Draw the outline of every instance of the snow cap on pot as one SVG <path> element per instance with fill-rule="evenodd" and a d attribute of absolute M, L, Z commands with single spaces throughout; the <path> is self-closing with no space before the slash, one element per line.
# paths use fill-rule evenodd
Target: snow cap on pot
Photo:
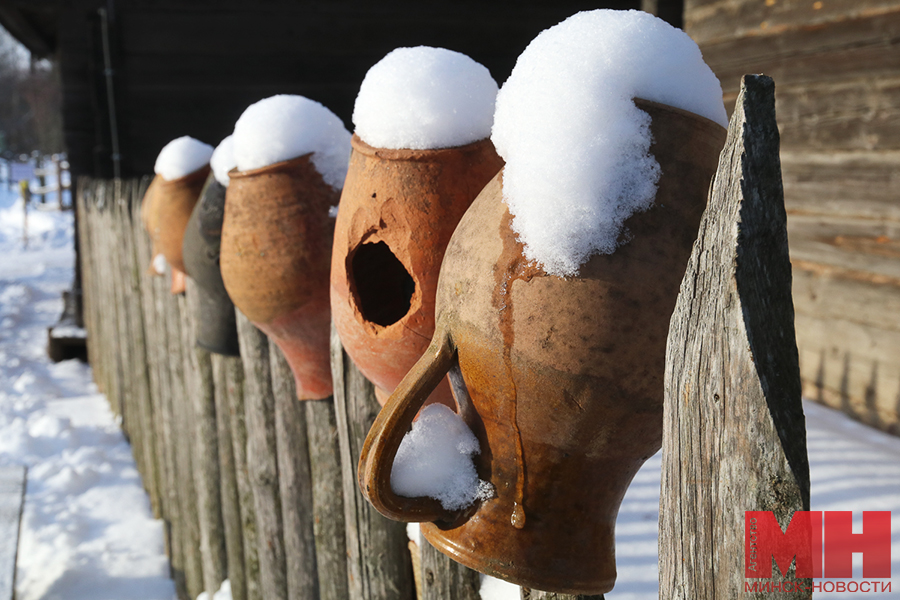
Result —
<path fill-rule="evenodd" d="M 277 95 L 250 105 L 236 122 L 233 138 L 233 157 L 237 168 L 230 171 L 222 233 L 220 263 L 224 284 L 234 304 L 278 345 L 293 370 L 299 399 L 320 399 L 331 395 L 332 388 L 329 358 L 330 315 L 328 287 L 333 221 L 329 216 L 329 208 L 337 204 L 350 153 L 350 134 L 336 115 L 319 103 L 299 95 Z"/>
<path fill-rule="evenodd" d="M 486 68 L 465 55 L 446 49 L 421 46 L 393 50 L 367 71 L 357 97 L 352 118 L 356 127 L 350 165 L 335 226 L 331 281 L 333 319 L 345 349 L 366 377 L 375 384 L 377 396 L 382 403 L 425 349 L 434 329 L 434 300 L 439 268 L 448 241 L 460 218 L 480 190 L 503 165 L 489 139 L 497 85 Z M 449 384 L 446 380 L 433 393 L 430 401 L 454 404 Z"/>
<path fill-rule="evenodd" d="M 634 104 L 635 97 L 686 110 L 727 126 L 720 83 L 705 62 L 695 42 L 684 32 L 647 13 L 637 11 L 596 10 L 575 15 L 538 35 L 518 58 L 516 65 L 498 95 L 492 139 L 504 161 L 503 198 L 514 218 L 512 226 L 524 244 L 526 257 L 539 263 L 548 273 L 564 276 L 577 274 L 580 266 L 594 253 L 611 253 L 628 237 L 622 226 L 627 218 L 652 206 L 660 173 L 656 159 L 649 152 L 651 140 L 649 115 Z"/>
<path fill-rule="evenodd" d="M 210 158 L 209 162 L 214 175 L 217 182 L 224 187 L 228 187 L 230 179 L 228 173 L 237 166 L 234 154 L 234 136 L 232 134 L 225 137 L 214 150 Z"/>
<path fill-rule="evenodd" d="M 184 292 L 184 268 L 182 250 L 184 232 L 193 209 L 198 199 L 209 172 L 209 161 L 213 151 L 211 146 L 188 136 L 182 136 L 167 143 L 159 153 L 154 168 L 157 176 L 152 183 L 145 198 L 145 205 L 142 209 L 142 218 L 153 240 L 154 256 L 161 253 L 172 268 L 172 293 Z"/>
<path fill-rule="evenodd" d="M 726 134 L 720 87 L 692 41 L 682 32 L 643 12 L 595 11 L 579 14 L 540 34 L 526 49 L 497 98 L 493 138 L 507 166 L 485 186 L 460 221 L 446 249 L 437 289 L 435 331 L 429 348 L 399 384 L 375 420 L 361 452 L 358 474 L 361 491 L 381 513 L 398 520 L 422 522 L 421 531 L 433 546 L 464 565 L 526 587 L 569 594 L 600 594 L 611 590 L 615 581 L 615 522 L 619 504 L 637 469 L 661 446 L 663 385 L 668 325 Z M 475 435 L 481 452 L 474 457 L 476 475 L 491 485 L 495 493 L 485 499 L 469 477 L 471 507 L 450 511 L 429 489 L 409 498 L 410 489 L 391 484 L 394 461 L 417 412 L 448 371 L 462 409 L 458 414 Z"/>

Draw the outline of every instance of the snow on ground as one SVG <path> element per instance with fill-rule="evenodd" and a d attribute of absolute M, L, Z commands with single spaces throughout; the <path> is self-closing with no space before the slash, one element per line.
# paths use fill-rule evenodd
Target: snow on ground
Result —
<path fill-rule="evenodd" d="M 154 520 L 130 451 L 104 397 L 95 390 L 88 367 L 74 360 L 52 365 L 45 356 L 46 330 L 62 314 L 61 292 L 71 285 L 73 263 L 71 214 L 31 207 L 28 218 L 29 236 L 27 250 L 22 241 L 22 204 L 6 186 L 0 187 L 0 465 L 25 464 L 30 468 L 19 550 L 18 600 L 65 598 L 69 600 L 171 600 L 175 589 L 169 577 L 161 522 Z M 818 405 L 805 402 L 811 470 L 813 510 L 852 510 L 859 529 L 863 510 L 893 510 L 892 565 L 892 598 L 900 588 L 900 439 L 883 434 Z M 617 523 L 618 583 L 609 600 L 655 600 L 658 596 L 657 569 L 657 534 L 660 456 L 656 455 L 641 469 L 625 497 Z M 518 587 L 487 578 L 482 587 L 484 600 L 518 600 Z M 817 593 L 818 599 L 847 597 L 851 594 Z M 230 598 L 226 585 L 214 600 Z M 855 560 L 855 579 L 861 579 L 861 563 Z"/>
<path fill-rule="evenodd" d="M 75 360 L 52 364 L 46 356 L 47 327 L 55 323 L 63 311 L 61 292 L 71 286 L 74 260 L 72 214 L 31 205 L 28 214 L 28 243 L 25 249 L 22 236 L 23 206 L 16 193 L 3 184 L 0 190 L 0 465 L 21 464 L 28 466 L 26 498 L 20 537 L 17 578 L 17 599 L 170 600 L 175 593 L 164 551 L 162 522 L 154 520 L 129 448 L 104 396 L 96 392 L 89 367 Z"/>

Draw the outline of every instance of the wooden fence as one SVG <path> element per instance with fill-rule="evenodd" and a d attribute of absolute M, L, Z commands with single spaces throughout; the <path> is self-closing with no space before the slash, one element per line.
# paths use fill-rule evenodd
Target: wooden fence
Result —
<path fill-rule="evenodd" d="M 186 295 L 171 296 L 166 279 L 145 274 L 151 259 L 150 245 L 139 219 L 140 203 L 150 179 L 138 180 L 79 180 L 77 195 L 88 350 L 96 382 L 122 420 L 155 514 L 165 521 L 167 550 L 180 596 L 194 598 L 203 590 L 213 593 L 228 576 L 235 600 L 369 600 L 443 599 L 479 600 L 479 576 L 428 546 L 411 550 L 404 524 L 386 520 L 364 500 L 356 485 L 356 467 L 362 443 L 379 409 L 372 385 L 360 374 L 332 334 L 333 399 L 296 402 L 290 370 L 277 348 L 238 312 L 241 359 L 212 354 L 195 346 L 197 291 L 189 281 Z M 663 596 L 708 599 L 742 593 L 743 510 L 773 510 L 784 525 L 793 510 L 809 508 L 809 484 L 790 291 L 790 278 L 771 79 L 755 76 L 741 93 L 710 200 L 716 207 L 705 215 L 673 320 L 668 353 L 660 553 Z M 524 589 L 521 596 L 530 600 L 577 598 Z"/>

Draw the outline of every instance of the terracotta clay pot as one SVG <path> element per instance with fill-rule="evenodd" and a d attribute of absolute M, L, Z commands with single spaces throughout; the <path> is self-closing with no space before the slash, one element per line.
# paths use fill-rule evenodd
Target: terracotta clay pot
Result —
<path fill-rule="evenodd" d="M 325 183 L 310 161 L 310 154 L 295 159 L 244 172 L 232 171 L 226 194 L 226 207 L 222 230 L 220 264 L 225 287 L 234 304 L 260 329 L 274 340 L 284 354 L 294 373 L 298 399 L 323 399 L 333 393 L 330 367 L 330 311 L 328 286 L 334 221 L 328 215 L 330 207 L 338 203 L 340 192 Z"/>
<path fill-rule="evenodd" d="M 331 304 L 334 323 L 348 354 L 364 375 L 375 384 L 380 402 L 384 401 L 426 349 L 434 331 L 434 306 L 438 274 L 446 246 L 458 222 L 480 191 L 503 165 L 489 138 L 460 147 L 432 150 L 384 149 L 372 147 L 354 135 L 348 173 L 335 226 L 331 273 Z M 432 394 L 431 400 L 453 405 L 449 381 L 443 380 Z"/>
<path fill-rule="evenodd" d="M 161 178 L 154 182 L 156 187 L 151 208 L 151 225 L 155 225 L 151 235 L 172 269 L 184 273 L 185 269 L 182 255 L 183 237 L 189 219 L 210 172 L 210 166 L 206 166 L 180 178 L 169 181 Z"/>
<path fill-rule="evenodd" d="M 199 308 L 196 318 L 198 322 L 197 345 L 212 352 L 229 356 L 240 356 L 234 306 L 224 286 L 219 265 L 221 231 L 224 213 L 225 189 L 210 173 L 199 200 L 195 206 L 185 231 L 183 243 L 183 259 L 187 274 L 196 282 L 198 288 Z"/>
<path fill-rule="evenodd" d="M 425 355 L 402 381 L 374 423 L 362 451 L 358 472 L 361 489 L 373 505 L 388 517 L 404 521 L 431 521 L 422 525 L 423 534 L 434 546 L 464 565 L 521 585 L 560 593 L 597 594 L 611 591 L 615 581 L 614 530 L 618 507 L 635 472 L 661 446 L 664 363 L 668 325 L 726 133 L 722 127 L 701 117 L 662 105 L 638 101 L 651 116 L 654 146 L 650 148 L 663 170 L 654 206 L 625 222 L 631 237 L 611 255 L 595 255 L 582 265 L 578 276 L 566 279 L 548 275 L 525 261 L 502 196 L 502 172 L 485 188 L 462 219 L 449 244 L 441 270 L 437 301 L 436 333 Z M 481 453 L 475 459 L 479 476 L 493 485 L 496 496 L 459 513 L 446 512 L 435 499 L 398 497 L 390 488 L 390 471 L 398 446 L 427 395 L 450 370 L 460 414 L 481 442 Z"/>

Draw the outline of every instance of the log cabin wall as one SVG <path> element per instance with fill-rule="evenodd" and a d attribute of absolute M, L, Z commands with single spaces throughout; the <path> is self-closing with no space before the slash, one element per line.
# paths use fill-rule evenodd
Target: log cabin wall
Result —
<path fill-rule="evenodd" d="M 700 45 L 705 58 L 722 82 L 727 106 L 731 111 L 743 73 L 765 73 L 775 79 L 781 155 L 791 251 L 796 328 L 805 396 L 844 411 L 871 425 L 900 435 L 900 123 L 900 0 L 686 0 L 684 20 L 687 33 Z"/>

